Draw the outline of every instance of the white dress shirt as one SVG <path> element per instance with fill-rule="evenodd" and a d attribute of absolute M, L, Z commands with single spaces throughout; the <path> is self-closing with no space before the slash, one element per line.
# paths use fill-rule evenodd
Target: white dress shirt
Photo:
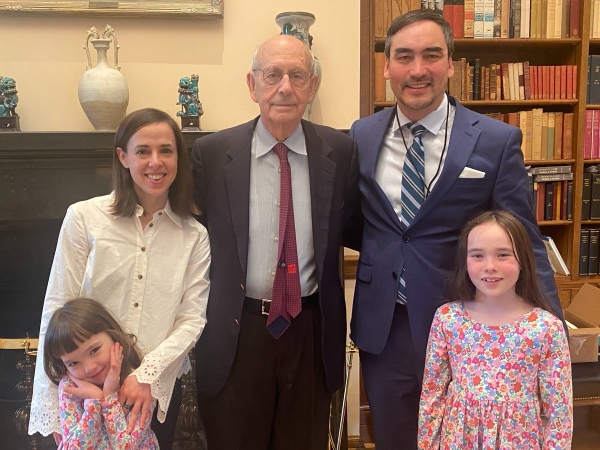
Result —
<path fill-rule="evenodd" d="M 111 215 L 112 194 L 73 204 L 69 207 L 61 229 L 44 302 L 39 336 L 40 340 L 35 374 L 29 433 L 39 432 L 45 435 L 60 431 L 59 407 L 57 386 L 46 376 L 43 367 L 43 342 L 48 323 L 54 311 L 71 298 L 88 297 L 101 303 L 119 320 L 126 332 L 137 336 L 138 345 L 145 355 L 140 367 L 133 372 L 139 382 L 150 384 L 153 397 L 158 400 L 158 419 L 164 422 L 176 378 L 183 372 L 187 354 L 199 337 L 206 323 L 206 311 L 209 289 L 210 248 L 207 230 L 193 218 L 182 219 L 172 211 L 168 203 L 164 209 L 156 212 L 148 225 L 143 230 L 139 218 L 144 210 L 138 205 L 132 218 Z"/>
<path fill-rule="evenodd" d="M 251 298 L 264 299 L 271 299 L 278 252 L 280 182 L 279 157 L 272 149 L 278 142 L 268 131 L 259 118 L 254 132 L 251 147 L 249 241 L 246 295 Z M 301 296 L 309 296 L 317 290 L 316 264 L 314 256 L 309 171 L 305 137 L 300 124 L 290 137 L 283 142 L 291 151 L 287 152 L 291 170 L 293 206 L 298 256 Z"/>
<path fill-rule="evenodd" d="M 406 125 L 411 122 L 396 106 L 398 120 L 394 119 L 387 131 L 379 154 L 375 179 L 388 198 L 398 216 L 401 217 L 401 192 L 403 167 L 407 149 L 411 147 L 413 139 L 413 135 Z M 425 190 L 426 197 L 434 187 L 443 168 L 450 140 L 450 135 L 453 123 L 455 107 L 448 102 L 447 95 L 443 100 L 439 107 L 418 122 L 426 128 L 422 136 L 422 141 L 425 152 L 425 184 L 429 190 Z M 399 121 L 401 129 L 397 126 Z M 448 122 L 446 127 L 446 118 Z"/>

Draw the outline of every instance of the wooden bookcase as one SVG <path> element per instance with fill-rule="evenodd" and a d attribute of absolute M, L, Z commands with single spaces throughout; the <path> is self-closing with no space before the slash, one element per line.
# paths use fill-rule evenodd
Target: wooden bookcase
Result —
<path fill-rule="evenodd" d="M 600 160 L 583 160 L 583 146 L 585 131 L 585 122 L 588 54 L 600 54 L 600 39 L 590 39 L 590 19 L 592 12 L 592 2 L 582 0 L 580 15 L 580 37 L 561 39 L 472 39 L 456 39 L 453 59 L 464 57 L 469 61 L 479 58 L 482 65 L 503 62 L 529 61 L 531 65 L 577 65 L 577 100 L 463 101 L 463 105 L 479 112 L 512 112 L 541 107 L 548 111 L 574 113 L 573 134 L 573 159 L 563 160 L 526 161 L 526 165 L 571 165 L 574 178 L 573 205 L 573 220 L 541 221 L 539 225 L 542 234 L 551 236 L 556 243 L 570 271 L 570 276 L 555 276 L 562 304 L 565 308 L 583 283 L 600 283 L 600 276 L 578 276 L 580 227 L 594 225 L 600 227 L 600 220 L 581 221 L 582 182 L 584 165 L 599 164 Z M 360 11 L 360 114 L 362 118 L 384 108 L 393 106 L 394 102 L 374 102 L 374 61 L 376 52 L 382 52 L 385 38 L 375 38 L 375 0 L 361 0 Z M 589 107 L 600 110 L 600 104 Z"/>

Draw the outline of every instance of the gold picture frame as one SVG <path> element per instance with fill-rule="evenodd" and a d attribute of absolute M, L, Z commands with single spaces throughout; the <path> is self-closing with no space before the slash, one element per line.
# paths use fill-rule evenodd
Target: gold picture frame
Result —
<path fill-rule="evenodd" d="M 134 16 L 157 17 L 217 18 L 223 18 L 223 0 L 142 0 L 138 1 L 132 0 L 93 0 L 89 1 L 67 0 L 0 0 L 0 14 L 64 14 L 79 15 L 84 14 L 104 16 L 118 16 L 127 17 Z"/>

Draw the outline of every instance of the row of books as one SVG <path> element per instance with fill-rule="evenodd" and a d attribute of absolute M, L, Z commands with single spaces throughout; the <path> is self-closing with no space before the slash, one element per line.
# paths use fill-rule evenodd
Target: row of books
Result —
<path fill-rule="evenodd" d="M 586 122 L 584 140 L 584 160 L 595 159 L 600 159 L 600 110 L 593 110 L 587 109 L 585 118 Z"/>
<path fill-rule="evenodd" d="M 581 276 L 592 275 L 596 275 L 600 274 L 599 260 L 600 254 L 600 229 L 594 228 L 581 229 L 580 242 L 579 275 Z"/>
<path fill-rule="evenodd" d="M 584 167 L 582 187 L 582 205 L 581 220 L 591 220 L 600 219 L 600 167 L 597 165 L 592 165 Z"/>
<path fill-rule="evenodd" d="M 530 110 L 506 113 L 487 113 L 488 116 L 520 128 L 523 136 L 521 147 L 524 159 L 537 161 L 546 160 L 573 159 L 573 153 L 572 138 L 574 113 L 544 112 L 541 107 Z"/>
<path fill-rule="evenodd" d="M 394 18 L 406 12 L 416 9 L 432 9 L 442 14 L 452 27 L 454 38 L 556 38 L 579 37 L 579 21 L 582 0 L 390 0 L 375 0 L 375 37 L 385 38 L 388 27 Z"/>
<path fill-rule="evenodd" d="M 562 174 L 568 177 L 570 175 L 571 180 L 557 181 L 535 181 L 537 177 L 534 175 L 529 178 L 534 181 L 531 184 L 531 196 L 536 219 L 538 221 L 572 220 L 573 202 L 573 187 L 572 174 Z M 553 176 L 547 176 L 549 179 Z"/>
<path fill-rule="evenodd" d="M 479 59 L 469 62 L 464 58 L 453 61 L 454 73 L 449 80 L 449 93 L 462 101 L 473 100 L 489 100 L 493 101 L 502 100 L 572 100 L 577 98 L 577 66 L 573 65 L 549 66 L 530 66 L 529 61 L 517 62 L 508 62 L 486 66 L 482 66 Z"/>
<path fill-rule="evenodd" d="M 587 96 L 586 100 L 587 104 L 600 104 L 600 55 L 588 55 L 587 90 Z"/>

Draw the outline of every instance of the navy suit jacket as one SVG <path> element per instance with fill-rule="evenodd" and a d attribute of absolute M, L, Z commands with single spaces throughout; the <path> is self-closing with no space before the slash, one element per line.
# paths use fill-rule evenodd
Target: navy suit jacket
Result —
<path fill-rule="evenodd" d="M 207 311 L 207 324 L 196 346 L 196 376 L 198 392 L 207 395 L 216 395 L 223 387 L 228 377 L 236 352 L 245 291 L 248 255 L 251 143 L 257 118 L 250 122 L 200 138 L 193 145 L 192 159 L 195 188 L 195 200 L 201 211 L 199 220 L 208 230 L 211 247 L 210 290 Z M 334 129 L 302 121 L 306 142 L 309 169 L 313 238 L 322 324 L 322 349 L 328 388 L 332 393 L 341 386 L 343 379 L 347 330 L 345 301 L 339 267 L 341 245 L 356 247 L 361 237 L 356 235 L 354 224 L 360 223 L 360 197 L 358 191 L 358 166 L 356 145 L 348 136 Z M 261 364 L 260 348 L 256 350 L 256 364 Z"/>
<path fill-rule="evenodd" d="M 424 362 L 430 326 L 436 309 L 445 302 L 444 295 L 454 262 L 460 232 L 468 220 L 481 211 L 493 209 L 509 210 L 516 215 L 525 226 L 533 244 L 541 286 L 554 312 L 562 318 L 554 277 L 532 208 L 527 176 L 520 147 L 522 135 L 519 129 L 467 109 L 449 97 L 456 110 L 445 162 L 439 178 L 409 227 L 405 230 L 385 193 L 374 179 L 380 150 L 386 130 L 395 116 L 395 108 L 389 108 L 354 123 L 350 133 L 358 145 L 364 231 L 358 266 L 350 336 L 360 349 L 378 355 L 387 343 L 397 296 L 398 277 L 404 265 L 407 290 L 407 305 L 412 335 L 417 355 Z M 459 178 L 465 166 L 486 173 L 483 178 Z"/>

